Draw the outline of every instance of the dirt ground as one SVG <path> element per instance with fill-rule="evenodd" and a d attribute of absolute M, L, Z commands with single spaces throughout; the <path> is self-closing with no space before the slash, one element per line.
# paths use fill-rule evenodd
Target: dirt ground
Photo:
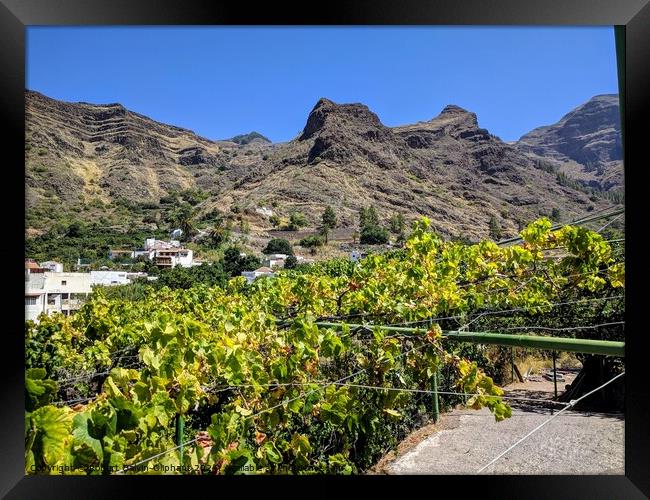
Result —
<path fill-rule="evenodd" d="M 528 398 L 543 402 L 508 400 L 513 409 L 513 417 L 497 423 L 488 409 L 475 410 L 459 407 L 442 415 L 438 424 L 428 425 L 414 432 L 401 442 L 397 449 L 388 453 L 370 470 L 369 474 L 475 474 L 518 440 L 555 414 L 564 406 L 552 403 L 554 392 L 554 382 L 541 376 L 535 376 L 523 383 L 518 382 L 504 387 L 506 396 Z M 624 474 L 624 415 L 618 414 L 588 413 L 568 410 L 557 417 L 496 462 L 484 470 L 482 474 Z M 558 381 L 558 394 L 575 378 L 576 371 L 561 371 L 564 381 Z"/>

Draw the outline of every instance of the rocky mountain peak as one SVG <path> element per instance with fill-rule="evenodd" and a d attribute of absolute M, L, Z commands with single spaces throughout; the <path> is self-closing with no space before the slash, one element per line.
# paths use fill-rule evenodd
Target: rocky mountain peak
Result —
<path fill-rule="evenodd" d="M 449 120 L 472 127 L 478 127 L 478 122 L 476 114 L 456 105 L 448 104 L 434 120 Z"/>
<path fill-rule="evenodd" d="M 571 163 L 575 166 L 567 173 L 585 184 L 603 190 L 618 189 L 622 184 L 622 149 L 620 127 L 619 99 L 617 94 L 604 94 L 595 96 L 566 114 L 555 124 L 539 127 L 522 136 L 515 145 L 519 150 L 529 155 L 562 163 Z"/>
<path fill-rule="evenodd" d="M 342 126 L 347 128 L 356 126 L 378 128 L 385 128 L 381 123 L 377 115 L 371 111 L 367 106 L 360 103 L 344 104 L 338 104 L 326 98 L 320 98 L 310 113 L 305 126 L 299 140 L 305 140 L 311 138 L 318 133 L 326 129 L 337 128 Z"/>
<path fill-rule="evenodd" d="M 521 137 L 518 143 L 522 150 L 542 156 L 554 157 L 565 160 L 569 159 L 583 165 L 590 165 L 622 160 L 622 153 L 620 131 L 619 101 L 617 95 L 613 94 L 598 95 L 566 114 L 555 124 L 537 128 Z"/>
<path fill-rule="evenodd" d="M 241 134 L 225 140 L 226 141 L 233 142 L 240 145 L 245 145 L 253 143 L 261 143 L 259 144 L 272 143 L 269 139 L 258 132 L 254 131 L 246 134 Z"/>

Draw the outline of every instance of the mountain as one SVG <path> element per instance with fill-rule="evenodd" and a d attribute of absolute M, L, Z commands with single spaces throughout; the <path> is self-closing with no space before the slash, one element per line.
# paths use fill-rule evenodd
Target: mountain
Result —
<path fill-rule="evenodd" d="M 272 142 L 267 138 L 261 134 L 253 130 L 252 132 L 235 136 L 226 140 L 240 145 L 244 145 L 255 142 L 268 143 Z"/>
<path fill-rule="evenodd" d="M 559 166 L 561 171 L 586 185 L 602 191 L 622 190 L 623 180 L 622 149 L 620 127 L 619 100 L 617 94 L 598 95 L 566 114 L 555 124 L 537 128 L 521 137 L 515 145 L 518 149 L 534 158 L 541 158 Z"/>
<path fill-rule="evenodd" d="M 524 224 L 557 208 L 566 218 L 611 205 L 610 201 L 561 182 L 555 172 L 540 167 L 537 153 L 523 150 L 521 144 L 507 144 L 478 125 L 476 114 L 450 104 L 431 120 L 397 127 L 387 127 L 365 104 L 340 104 L 321 98 L 310 112 L 302 133 L 289 142 L 272 144 L 253 134 L 225 141 L 212 141 L 184 129 L 160 123 L 115 104 L 101 105 L 61 102 L 31 91 L 26 91 L 26 186 L 28 235 L 44 231 L 53 224 L 79 219 L 131 227 L 142 224 L 163 225 L 166 202 L 178 193 L 197 192 L 202 194 L 194 204 L 198 220 L 216 211 L 246 219 L 256 235 L 272 229 L 267 216 L 259 213 L 258 207 L 271 207 L 281 217 L 299 209 L 315 227 L 325 206 L 332 205 L 344 227 L 355 227 L 359 208 L 373 204 L 384 219 L 399 211 L 409 220 L 426 215 L 443 236 L 487 237 L 490 218 L 496 218 L 505 235 L 514 235 Z"/>

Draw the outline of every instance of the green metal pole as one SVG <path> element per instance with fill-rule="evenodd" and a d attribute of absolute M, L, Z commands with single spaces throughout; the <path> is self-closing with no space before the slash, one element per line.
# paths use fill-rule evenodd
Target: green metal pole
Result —
<path fill-rule="evenodd" d="M 611 356 L 624 357 L 625 342 L 585 339 L 541 336 L 521 334 L 517 335 L 488 332 L 442 331 L 443 338 L 472 343 L 511 346 L 549 350 L 554 350 L 562 352 L 576 352 Z M 409 335 L 423 335 L 427 330 L 415 328 L 375 325 L 347 324 L 350 329 L 368 327 L 378 327 L 385 331 Z M 316 322 L 317 326 L 324 328 L 342 329 L 345 323 Z"/>
<path fill-rule="evenodd" d="M 177 418 L 176 426 L 177 436 L 177 444 L 179 447 L 180 465 L 183 465 L 183 443 L 184 437 L 183 439 L 184 429 L 184 420 L 183 416 L 179 414 Z"/>
<path fill-rule="evenodd" d="M 439 412 L 438 389 L 438 372 L 437 368 L 432 377 L 431 386 L 432 384 L 433 398 L 433 417 L 434 423 L 437 423 L 439 419 Z"/>
<path fill-rule="evenodd" d="M 562 223 L 556 224 L 551 227 L 551 231 L 554 231 L 563 227 L 567 225 L 575 225 L 584 224 L 588 222 L 592 222 L 615 216 L 624 213 L 625 209 L 618 209 L 610 212 L 609 211 L 603 214 L 599 214 L 591 216 L 584 217 L 567 223 Z M 507 244 L 523 241 L 522 237 L 514 237 L 506 240 L 502 240 L 496 243 L 500 246 Z"/>

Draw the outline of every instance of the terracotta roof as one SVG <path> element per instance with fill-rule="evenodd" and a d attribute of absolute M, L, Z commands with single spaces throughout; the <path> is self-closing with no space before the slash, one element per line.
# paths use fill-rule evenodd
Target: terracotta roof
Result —
<path fill-rule="evenodd" d="M 267 267 L 261 267 L 257 269 L 253 272 L 266 273 L 272 273 L 273 271 L 271 268 Z"/>
<path fill-rule="evenodd" d="M 25 263 L 25 268 L 28 269 L 40 269 L 40 268 L 39 264 L 34 261 L 28 260 L 26 260 Z"/>

